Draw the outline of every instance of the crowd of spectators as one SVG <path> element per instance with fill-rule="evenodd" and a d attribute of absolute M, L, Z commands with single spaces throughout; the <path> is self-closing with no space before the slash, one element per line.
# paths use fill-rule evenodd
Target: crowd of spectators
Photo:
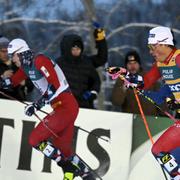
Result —
<path fill-rule="evenodd" d="M 78 102 L 80 108 L 86 108 L 95 109 L 94 101 L 98 96 L 101 89 L 101 81 L 98 73 L 97 68 L 105 65 L 108 61 L 108 50 L 105 32 L 103 28 L 96 28 L 94 31 L 94 37 L 97 53 L 95 54 L 87 55 L 85 52 L 85 48 L 82 38 L 77 34 L 68 34 L 64 35 L 60 41 L 60 56 L 55 60 L 59 65 L 63 71 L 65 75 L 70 86 L 71 90 Z M 112 106 L 117 107 L 118 111 L 129 113 L 139 114 L 139 109 L 132 90 L 126 87 L 121 79 L 117 79 L 117 80 L 112 90 L 112 99 L 111 97 Z M 12 62 L 8 56 L 7 51 L 9 40 L 8 38 L 1 36 L 0 39 L 0 78 L 4 79 L 9 78 L 16 72 L 19 67 L 19 65 Z M 22 81 L 20 85 L 7 90 L 1 89 L 0 90 L 1 91 L 19 100 L 34 101 L 38 95 L 38 93 L 31 82 L 27 79 L 26 81 Z M 130 73 L 135 74 L 139 74 L 143 75 L 144 73 L 141 62 L 140 55 L 135 51 L 129 51 L 124 58 L 124 66 Z M 143 108 L 146 115 L 159 115 L 157 110 L 154 105 L 153 105 L 142 97 L 139 97 Z M 152 86 L 152 90 L 156 90 L 158 87 L 158 85 Z M 1 94 L 0 93 L 0 98 L 8 98 Z"/>

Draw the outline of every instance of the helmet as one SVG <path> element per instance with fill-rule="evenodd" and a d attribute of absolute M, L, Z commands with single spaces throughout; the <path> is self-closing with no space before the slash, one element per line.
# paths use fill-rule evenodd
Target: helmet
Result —
<path fill-rule="evenodd" d="M 156 27 L 152 29 L 149 31 L 148 44 L 163 44 L 170 45 L 174 46 L 173 37 L 172 32 L 171 34 L 171 29 L 167 27 L 159 26 L 160 27 Z"/>
<path fill-rule="evenodd" d="M 13 40 L 9 43 L 8 48 L 8 54 L 12 54 L 16 52 L 17 53 L 21 53 L 25 51 L 30 50 L 30 49 L 27 43 L 22 39 L 18 38 Z"/>

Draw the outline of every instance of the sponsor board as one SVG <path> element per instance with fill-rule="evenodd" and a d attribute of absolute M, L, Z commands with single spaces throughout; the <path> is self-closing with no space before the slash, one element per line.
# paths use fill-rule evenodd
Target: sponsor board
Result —
<path fill-rule="evenodd" d="M 74 142 L 73 146 L 79 156 L 97 172 L 102 176 L 103 180 L 116 179 L 126 180 L 128 178 L 130 154 L 131 153 L 132 137 L 132 115 L 130 114 L 93 110 L 81 109 L 75 124 L 76 128 Z M 20 102 L 5 100 L 0 100 L 0 109 L 1 107 L 0 116 L 0 179 L 7 180 L 19 180 L 23 179 L 30 180 L 38 180 L 43 179 L 47 180 L 58 179 L 62 179 L 63 175 L 61 168 L 56 165 L 56 163 L 46 158 L 39 152 L 31 148 L 28 144 L 28 136 L 31 131 L 39 122 L 35 116 L 30 117 L 24 116 L 24 105 L 19 103 Z M 97 137 L 93 134 L 108 140 L 107 142 Z M 43 119 L 44 114 L 40 113 L 37 114 Z M 48 112 L 52 110 L 48 107 L 44 109 Z M 86 130 L 91 133 L 83 132 L 81 128 Z"/>

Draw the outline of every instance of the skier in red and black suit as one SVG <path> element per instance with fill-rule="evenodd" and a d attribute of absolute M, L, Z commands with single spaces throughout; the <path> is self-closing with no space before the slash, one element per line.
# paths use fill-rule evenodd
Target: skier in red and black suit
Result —
<path fill-rule="evenodd" d="M 87 168 L 79 158 L 72 151 L 72 143 L 74 128 L 74 123 L 76 118 L 78 114 L 79 108 L 76 100 L 70 91 L 68 83 L 60 67 L 48 57 L 42 54 L 35 55 L 24 40 L 20 39 L 14 39 L 9 43 L 8 50 L 8 54 L 11 55 L 12 60 L 15 64 L 17 63 L 21 63 L 21 67 L 12 77 L 1 82 L 1 86 L 5 87 L 12 86 L 16 86 L 23 80 L 29 77 L 35 86 L 39 90 L 42 95 L 39 100 L 25 107 L 25 115 L 31 116 L 37 111 L 35 110 L 40 110 L 48 102 L 54 110 L 42 120 L 31 133 L 29 137 L 29 141 L 30 145 L 40 151 L 46 156 L 56 161 L 59 166 L 61 166 L 65 174 L 63 179 L 73 179 L 75 175 L 86 176 L 90 174 Z M 51 138 L 51 142 L 49 141 Z"/>
<path fill-rule="evenodd" d="M 126 74 L 126 78 L 131 82 L 134 87 L 138 87 L 139 84 L 142 84 L 142 78 L 145 86 L 142 88 L 146 90 L 143 93 L 147 96 L 151 97 L 156 103 L 162 102 L 168 97 L 173 95 L 173 99 L 167 102 L 169 109 L 176 111 L 176 118 L 179 119 L 180 117 L 180 50 L 175 48 L 174 44 L 173 35 L 169 27 L 157 27 L 150 30 L 149 35 L 148 42 L 148 46 L 151 54 L 156 61 L 150 71 L 144 75 L 144 77 L 138 78 L 140 75 L 128 77 Z M 173 125 L 166 130 L 153 145 L 152 152 L 154 156 L 163 169 L 165 169 L 173 180 L 180 180 L 180 139 L 179 141 L 180 133 L 180 121 L 176 121 Z M 160 78 L 164 80 L 165 84 L 158 92 L 154 92 L 146 91 Z M 116 68 L 116 67 L 110 70 L 113 71 L 118 71 L 111 75 L 115 78 L 119 77 L 119 74 L 125 74 L 128 72 L 122 68 Z"/>
<path fill-rule="evenodd" d="M 150 30 L 149 34 L 148 43 L 150 53 L 156 61 L 150 71 L 143 77 L 144 81 L 144 89 L 148 89 L 155 82 L 162 77 L 170 91 L 175 98 L 168 102 L 169 108 L 176 110 L 176 118 L 180 118 L 180 111 L 179 107 L 180 103 L 180 50 L 175 48 L 174 44 L 173 35 L 169 27 L 157 27 Z M 155 157 L 164 169 L 168 172 L 172 179 L 176 180 L 180 180 L 180 142 L 179 138 L 180 134 L 180 122 L 178 121 L 166 130 L 155 143 L 152 148 L 152 152 Z"/>

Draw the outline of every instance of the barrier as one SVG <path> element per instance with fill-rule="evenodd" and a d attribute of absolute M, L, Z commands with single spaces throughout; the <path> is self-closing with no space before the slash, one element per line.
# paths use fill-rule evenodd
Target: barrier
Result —
<path fill-rule="evenodd" d="M 75 124 L 76 126 L 76 130 L 74 142 L 74 148 L 79 155 L 94 169 L 103 177 L 103 180 L 116 179 L 127 180 L 129 171 L 130 158 L 132 141 L 132 115 L 130 114 L 93 110 L 81 109 Z M 0 100 L 0 173 L 0 179 L 7 180 L 38 180 L 42 179 L 44 180 L 61 179 L 63 176 L 61 169 L 53 162 L 45 158 L 40 152 L 33 150 L 28 144 L 28 135 L 37 123 L 39 123 L 35 117 L 28 117 L 24 115 L 24 105 L 21 104 L 15 101 L 4 100 Z M 103 141 L 102 139 L 98 139 L 94 136 L 91 133 L 96 134 L 102 137 L 110 140 L 110 142 Z M 90 134 L 81 131 L 78 127 L 88 130 Z M 43 110 L 50 111 L 50 107 L 48 107 Z M 43 117 L 43 114 L 39 114 L 40 117 Z"/>

